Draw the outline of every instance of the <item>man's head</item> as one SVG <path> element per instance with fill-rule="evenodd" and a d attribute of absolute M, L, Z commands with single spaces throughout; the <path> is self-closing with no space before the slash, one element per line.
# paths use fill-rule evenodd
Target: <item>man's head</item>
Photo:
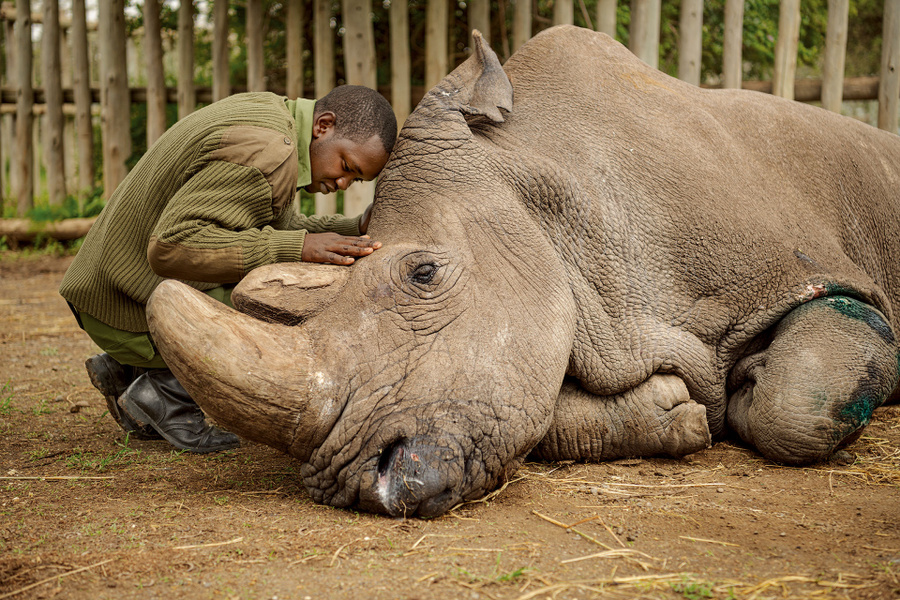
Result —
<path fill-rule="evenodd" d="M 362 180 L 369 181 L 374 179 L 383 168 L 396 140 L 397 124 L 392 108 L 385 98 L 375 91 L 362 86 L 344 85 L 336 88 L 315 103 L 311 145 L 309 149 L 312 181 L 306 188 L 310 192 L 330 193 L 340 189 L 346 189 L 353 181 Z"/>

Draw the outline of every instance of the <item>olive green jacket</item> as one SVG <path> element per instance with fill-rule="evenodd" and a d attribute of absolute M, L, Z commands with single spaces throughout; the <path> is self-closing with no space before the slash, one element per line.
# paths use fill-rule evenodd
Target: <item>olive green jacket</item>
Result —
<path fill-rule="evenodd" d="M 259 265 L 300 260 L 306 232 L 332 231 L 345 235 L 359 235 L 359 219 L 340 216 L 302 217 L 291 208 L 297 189 L 310 183 L 309 151 L 314 100 L 292 101 L 270 93 L 250 93 L 231 96 L 201 109 L 179 121 L 154 143 L 111 196 L 63 279 L 59 292 L 76 308 L 113 327 L 134 332 L 148 331 L 145 306 L 152 292 L 164 278 L 176 278 L 201 291 L 238 281 Z"/>

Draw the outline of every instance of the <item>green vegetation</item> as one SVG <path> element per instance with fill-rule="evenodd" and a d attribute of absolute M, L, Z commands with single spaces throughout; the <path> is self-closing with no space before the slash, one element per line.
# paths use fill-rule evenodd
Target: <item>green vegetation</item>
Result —
<path fill-rule="evenodd" d="M 47 399 L 41 399 L 37 405 L 32 409 L 32 413 L 34 416 L 38 416 L 52 413 L 53 411 L 48 405 Z"/>
<path fill-rule="evenodd" d="M 73 454 L 67 457 L 66 462 L 67 467 L 82 472 L 90 471 L 103 472 L 114 466 L 127 466 L 137 461 L 141 456 L 141 451 L 129 447 L 130 438 L 127 434 L 124 443 L 115 442 L 121 447 L 118 451 L 105 455 L 101 455 L 84 450 L 80 448 L 76 448 Z"/>
<path fill-rule="evenodd" d="M 0 236 L 0 260 L 24 260 L 44 256 L 61 256 L 76 255 L 85 238 L 68 241 L 56 240 L 44 235 L 38 235 L 33 242 L 26 244 L 18 244 L 14 247 L 10 246 L 4 236 Z"/>
<path fill-rule="evenodd" d="M 713 584 L 703 581 L 695 581 L 686 575 L 682 575 L 682 580 L 678 583 L 674 583 L 670 584 L 673 591 L 682 595 L 688 600 L 700 600 L 713 597 Z"/>
<path fill-rule="evenodd" d="M 506 582 L 514 582 L 519 578 L 527 574 L 530 569 L 526 567 L 521 567 L 508 573 L 498 575 L 495 579 L 496 581 L 505 583 Z"/>
<path fill-rule="evenodd" d="M 0 415 L 9 415 L 12 411 L 12 397 L 14 393 L 11 380 L 8 380 L 0 389 Z"/>
<path fill-rule="evenodd" d="M 39 222 L 55 221 L 68 218 L 86 218 L 98 215 L 101 211 L 105 203 L 102 196 L 102 189 L 97 188 L 83 202 L 74 196 L 68 195 L 61 206 L 50 206 L 45 203 L 37 205 L 27 213 L 27 218 Z M 14 216 L 13 206 L 7 206 L 5 217 L 10 218 Z"/>

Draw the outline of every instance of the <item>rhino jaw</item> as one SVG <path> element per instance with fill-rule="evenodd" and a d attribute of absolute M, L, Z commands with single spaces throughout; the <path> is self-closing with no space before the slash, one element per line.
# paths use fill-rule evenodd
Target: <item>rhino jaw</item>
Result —
<path fill-rule="evenodd" d="M 302 460 L 306 459 L 325 437 L 339 414 L 339 408 L 333 400 L 337 395 L 337 387 L 312 357 L 308 336 L 300 328 L 263 322 L 238 312 L 200 292 L 175 280 L 165 280 L 155 289 L 147 305 L 147 317 L 152 336 L 169 367 L 199 406 L 221 426 L 245 438 L 271 446 Z"/>

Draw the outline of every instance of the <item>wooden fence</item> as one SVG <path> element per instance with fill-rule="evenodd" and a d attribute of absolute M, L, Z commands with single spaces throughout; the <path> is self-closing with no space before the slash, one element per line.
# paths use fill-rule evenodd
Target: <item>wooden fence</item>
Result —
<path fill-rule="evenodd" d="M 142 63 L 128 66 L 129 44 L 125 25 L 124 0 L 99 0 L 99 23 L 88 24 L 84 0 L 71 0 L 71 10 L 61 15 L 58 0 L 42 0 L 41 12 L 33 14 L 31 0 L 16 0 L 15 5 L 4 1 L 1 11 L 7 72 L 0 95 L 4 134 L 0 138 L 0 190 L 13 189 L 19 217 L 33 208 L 36 191 L 35 165 L 44 162 L 46 175 L 46 194 L 51 206 L 61 204 L 67 194 L 82 194 L 96 186 L 93 164 L 93 123 L 99 118 L 102 132 L 103 188 L 108 195 L 126 175 L 126 161 L 131 153 L 130 104 L 146 102 L 148 146 L 166 130 L 165 104 L 177 103 L 179 119 L 198 105 L 241 91 L 229 82 L 228 1 L 215 1 L 212 16 L 212 88 L 194 86 L 194 6 L 183 1 L 178 10 L 178 39 L 191 42 L 176 44 L 178 88 L 165 88 L 159 0 L 143 1 Z M 900 98 L 900 0 L 884 0 L 882 66 L 879 76 L 844 80 L 849 0 L 829 0 L 827 33 L 822 80 L 795 80 L 801 0 L 781 1 L 773 82 L 742 82 L 743 0 L 725 0 L 722 87 L 746 87 L 804 101 L 820 101 L 828 110 L 839 111 L 844 99 L 878 99 L 878 127 L 897 133 Z M 453 68 L 448 42 L 450 0 L 427 0 L 425 47 L 425 87 L 413 88 L 410 82 L 409 4 L 395 0 L 390 5 L 389 21 L 391 82 L 385 93 L 402 123 L 419 97 Z M 303 20 L 311 17 L 313 34 L 309 48 L 314 60 L 314 97 L 321 97 L 335 85 L 335 49 L 330 25 L 332 0 L 312 0 L 312 15 L 303 14 L 304 0 L 286 0 L 287 77 L 285 90 L 273 90 L 294 97 L 303 96 Z M 376 87 L 375 47 L 370 0 L 341 0 L 345 82 Z M 703 0 L 680 0 L 678 77 L 699 86 Z M 661 0 L 631 0 L 630 49 L 640 58 L 656 68 L 659 54 Z M 246 0 L 247 90 L 267 89 L 263 65 L 262 0 Z M 531 0 L 515 0 L 510 51 L 524 43 L 535 31 Z M 593 20 L 578 0 L 585 19 L 600 30 L 614 35 L 617 0 L 599 0 Z M 490 0 L 467 1 L 468 27 L 490 32 Z M 374 187 L 356 184 L 345 196 L 345 214 L 359 214 L 369 202 Z M 556 0 L 551 24 L 574 22 L 573 0 Z M 33 65 L 35 45 L 32 39 L 33 23 L 41 24 L 40 65 Z M 333 196 L 317 196 L 316 213 L 335 212 Z M 146 86 L 128 87 L 135 70 L 141 70 Z M 97 45 L 100 64 L 91 65 L 89 38 Z M 39 66 L 42 88 L 33 88 L 34 72 Z M 42 119 L 40 140 L 34 117 Z"/>

